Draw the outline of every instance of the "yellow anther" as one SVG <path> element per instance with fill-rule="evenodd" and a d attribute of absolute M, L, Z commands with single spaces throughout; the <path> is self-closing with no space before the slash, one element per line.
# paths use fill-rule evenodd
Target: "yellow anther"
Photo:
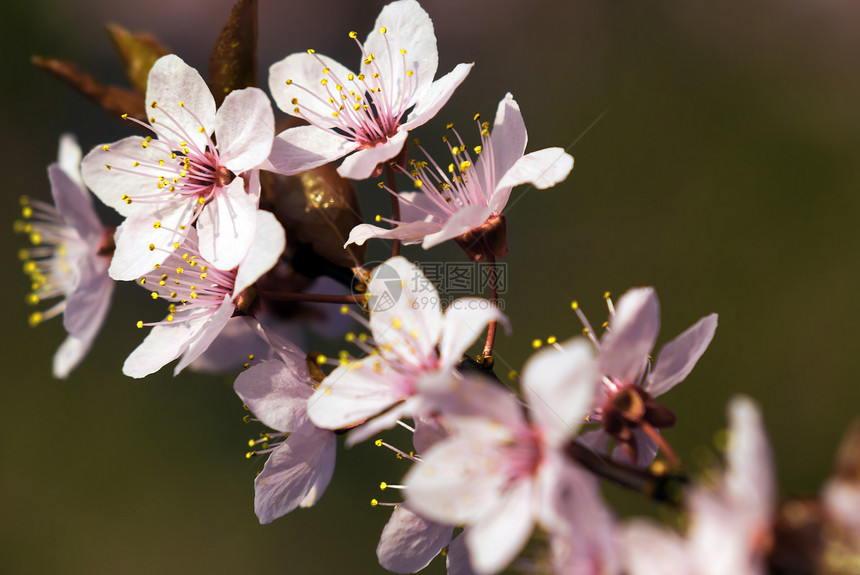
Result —
<path fill-rule="evenodd" d="M 332 113 L 332 116 L 336 118 L 339 116 L 339 112 L 336 111 Z"/>
<path fill-rule="evenodd" d="M 517 376 L 517 371 L 515 370 L 510 370 L 508 374 L 508 378 L 511 380 L 516 380 Z"/>
<path fill-rule="evenodd" d="M 327 357 L 321 354 L 316 357 L 316 362 L 318 365 L 322 365 L 326 363 L 327 361 Z"/>
<path fill-rule="evenodd" d="M 446 129 L 452 129 L 454 125 L 453 123 L 450 123 L 446 124 Z"/>
<path fill-rule="evenodd" d="M 323 73 L 324 75 L 328 75 L 330 72 L 330 68 L 326 67 L 323 68 Z"/>
<path fill-rule="evenodd" d="M 35 305 L 39 303 L 39 298 L 37 294 L 33 293 L 32 293 L 27 296 L 27 303 L 31 305 Z"/>
<path fill-rule="evenodd" d="M 36 311 L 31 314 L 28 318 L 28 322 L 30 326 L 34 327 L 40 324 L 43 320 L 43 316 L 41 312 Z"/>
<path fill-rule="evenodd" d="M 480 118 L 480 114 L 478 113 L 476 113 L 473 118 L 474 121 L 478 121 Z"/>
<path fill-rule="evenodd" d="M 379 487 L 381 488 L 379 489 L 384 491 L 388 486 L 389 485 L 385 482 L 381 482 Z"/>
<path fill-rule="evenodd" d="M 132 167 L 138 167 L 140 165 L 138 161 L 134 161 L 132 165 Z"/>
<path fill-rule="evenodd" d="M 378 447 L 382 447 L 383 445 L 383 441 L 382 439 L 378 439 L 373 443 Z"/>
<path fill-rule="evenodd" d="M 291 85 L 293 83 L 292 79 L 287 79 L 285 83 L 287 84 L 285 85 Z"/>
<path fill-rule="evenodd" d="M 398 330 L 402 328 L 402 323 L 400 319 L 396 317 L 392 318 L 392 325 L 394 329 L 398 329 Z"/>
<path fill-rule="evenodd" d="M 414 72 L 411 70 L 407 70 L 407 76 L 411 76 L 410 77 L 414 75 Z"/>
<path fill-rule="evenodd" d="M 181 267 L 177 267 L 176 269 L 176 273 L 179 274 L 183 273 L 184 271 L 185 270 Z"/>
<path fill-rule="evenodd" d="M 401 55 L 405 55 L 406 54 L 406 50 L 405 49 L 401 49 L 400 52 Z"/>
<path fill-rule="evenodd" d="M 174 291 L 170 293 L 170 297 L 175 299 L 176 298 L 178 297 L 178 293 Z"/>
<path fill-rule="evenodd" d="M 136 327 L 139 328 L 139 329 L 144 327 L 142 320 L 138 320 L 136 323 Z"/>
<path fill-rule="evenodd" d="M 206 199 L 202 196 L 198 198 L 198 202 L 201 206 L 202 205 L 206 203 Z M 171 186 L 171 191 L 173 191 L 172 187 Z"/>
<path fill-rule="evenodd" d="M 611 295 L 609 291 L 606 291 L 603 296 L 605 300 L 606 299 L 610 299 Z"/>
<path fill-rule="evenodd" d="M 381 215 L 377 214 L 375 217 L 375 221 L 377 222 L 381 222 L 382 218 Z"/>
<path fill-rule="evenodd" d="M 375 507 L 379 505 L 379 504 L 378 500 L 374 498 L 375 499 L 372 499 L 370 503 L 372 507 Z"/>
<path fill-rule="evenodd" d="M 454 171 L 454 165 L 452 162 L 448 167 L 448 171 L 449 173 L 453 173 Z"/>
<path fill-rule="evenodd" d="M 154 251 L 155 249 L 155 245 L 150 243 L 148 247 L 149 251 Z"/>
<path fill-rule="evenodd" d="M 294 113 L 298 114 L 300 111 L 301 110 L 297 107 L 295 108 L 294 109 Z"/>
<path fill-rule="evenodd" d="M 246 459 L 250 459 L 254 457 L 257 454 L 254 452 L 250 452 L 250 451 L 245 454 Z"/>
<path fill-rule="evenodd" d="M 145 277 L 141 277 L 140 279 L 140 283 L 141 285 L 145 285 L 146 281 L 146 279 Z"/>
<path fill-rule="evenodd" d="M 198 130 L 201 133 L 205 133 L 205 129 L 202 125 Z"/>
<path fill-rule="evenodd" d="M 350 343 L 354 342 L 355 338 L 355 334 L 352 332 L 348 332 L 345 336 L 345 340 Z"/>
<path fill-rule="evenodd" d="M 109 146 L 108 144 L 104 144 L 102 147 L 105 152 L 109 151 Z"/>
<path fill-rule="evenodd" d="M 121 115 L 121 118 L 125 120 L 126 119 L 128 118 L 128 114 L 126 113 Z"/>
<path fill-rule="evenodd" d="M 166 318 L 166 319 L 168 322 L 172 322 L 174 318 L 175 317 L 171 314 L 169 314 Z"/>
<path fill-rule="evenodd" d="M 150 105 L 153 109 L 157 108 L 158 105 L 156 101 L 152 101 Z"/>
<path fill-rule="evenodd" d="M 387 28 L 385 27 L 381 27 L 380 30 L 381 33 L 383 34 L 387 33 Z"/>
<path fill-rule="evenodd" d="M 180 245 L 178 242 L 174 242 L 173 244 L 173 248 L 176 249 L 177 249 L 181 246 Z"/>
<path fill-rule="evenodd" d="M 179 104 L 177 104 L 181 107 L 184 107 L 184 101 L 179 101 Z"/>
<path fill-rule="evenodd" d="M 148 147 L 148 142 L 144 141 L 140 143 L 143 149 L 144 147 L 144 149 Z"/>
<path fill-rule="evenodd" d="M 368 337 L 366 333 L 360 333 L 358 337 L 359 341 L 363 343 L 367 341 Z"/>
<path fill-rule="evenodd" d="M 579 306 L 577 301 L 572 301 L 571 304 L 571 308 L 572 310 L 576 310 L 580 307 Z"/>
<path fill-rule="evenodd" d="M 349 34 L 349 38 L 353 39 L 357 38 L 357 33 L 354 31 L 350 31 Z"/>
<path fill-rule="evenodd" d="M 538 349 L 543 345 L 541 340 L 540 339 L 536 339 L 532 341 L 532 346 L 534 349 Z"/>
<path fill-rule="evenodd" d="M 480 154 L 482 150 L 482 146 L 478 145 L 480 146 L 475 146 L 473 149 L 475 153 L 476 154 Z"/>
<path fill-rule="evenodd" d="M 200 279 L 206 279 L 207 275 L 205 272 L 200 274 Z"/>
<path fill-rule="evenodd" d="M 458 146 L 454 146 L 451 150 L 452 154 L 456 156 L 460 152 L 460 148 Z"/>
<path fill-rule="evenodd" d="M 459 168 L 460 172 L 465 172 L 472 165 L 470 161 L 464 161 L 460 163 Z"/>
<path fill-rule="evenodd" d="M 109 171 L 111 170 L 112 166 L 109 164 L 105 164 L 106 169 Z"/>
<path fill-rule="evenodd" d="M 160 227 L 162 226 L 161 222 L 157 221 L 153 223 L 153 227 L 156 229 L 162 228 Z"/>
<path fill-rule="evenodd" d="M 159 296 L 157 292 L 151 292 L 151 295 L 152 299 L 157 300 Z"/>
<path fill-rule="evenodd" d="M 365 74 L 361 73 L 363 74 L 359 74 L 357 78 L 358 78 L 359 81 L 364 81 L 365 79 Z M 377 75 L 373 76 L 376 77 L 376 76 Z"/>
<path fill-rule="evenodd" d="M 557 338 L 555 336 L 551 336 L 547 338 L 547 344 L 550 345 L 554 344 L 557 342 Z"/>
<path fill-rule="evenodd" d="M 313 49 L 308 49 L 307 52 L 309 54 L 314 54 L 315 52 L 315 50 Z"/>

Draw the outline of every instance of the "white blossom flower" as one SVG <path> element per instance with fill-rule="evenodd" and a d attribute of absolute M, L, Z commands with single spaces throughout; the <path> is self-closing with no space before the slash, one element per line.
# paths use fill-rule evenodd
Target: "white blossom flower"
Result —
<path fill-rule="evenodd" d="M 364 223 L 353 228 L 346 245 L 353 243 L 361 245 L 369 238 L 399 239 L 407 244 L 420 243 L 427 249 L 448 240 L 472 234 L 467 243 L 473 243 L 497 230 L 498 237 L 489 237 L 489 247 L 496 256 L 502 257 L 506 251 L 503 211 L 508 202 L 512 187 L 529 182 L 539 189 L 549 188 L 564 180 L 573 168 L 574 159 L 561 148 L 548 148 L 526 154 L 527 134 L 519 107 L 510 93 L 499 104 L 492 130 L 476 116 L 482 144 L 470 150 L 455 130 L 453 142 L 445 138 L 452 156 L 452 162 L 438 164 L 428 155 L 428 162 L 413 161 L 410 176 L 418 191 L 399 194 L 401 205 L 401 220 L 387 220 L 395 226 L 391 230 Z"/>
<path fill-rule="evenodd" d="M 31 304 L 58 297 L 63 298 L 47 310 L 34 312 L 29 318 L 32 326 L 62 313 L 64 326 L 69 335 L 55 354 L 53 362 L 53 375 L 64 379 L 84 359 L 103 323 L 110 305 L 114 283 L 107 274 L 111 245 L 110 233 L 102 227 L 94 208 L 92 198 L 84 185 L 80 173 L 81 151 L 73 135 L 65 134 L 60 139 L 58 162 L 51 164 L 48 171 L 55 207 L 48 203 L 22 197 L 24 221 L 15 224 L 19 230 L 29 235 L 33 247 L 22 250 L 21 257 L 25 260 L 24 269 L 30 275 L 33 290 L 29 297 Z"/>
<path fill-rule="evenodd" d="M 365 358 L 348 362 L 334 370 L 319 386 L 309 404 L 309 416 L 316 425 L 329 429 L 340 429 L 361 425 L 348 436 L 349 444 L 361 441 L 380 430 L 391 426 L 402 417 L 409 417 L 419 411 L 421 400 L 418 390 L 422 379 L 449 378 L 463 354 L 492 320 L 507 321 L 490 301 L 476 298 L 456 299 L 442 315 L 439 294 L 417 266 L 398 256 L 377 267 L 368 286 L 371 308 L 369 326 L 376 349 Z"/>
<path fill-rule="evenodd" d="M 175 55 L 167 55 L 156 61 L 149 74 L 146 97 L 150 114 L 149 125 L 141 123 L 157 137 L 132 137 L 94 148 L 83 161 L 83 175 L 87 184 L 102 201 L 127 218 L 116 232 L 116 250 L 110 269 L 110 276 L 118 280 L 134 279 L 164 261 L 174 243 L 182 243 L 192 224 L 196 224 L 200 251 L 207 261 L 221 269 L 229 270 L 236 266 L 246 253 L 254 236 L 254 226 L 260 190 L 258 167 L 269 155 L 274 137 L 274 117 L 267 95 L 255 87 L 229 93 L 217 113 L 214 98 L 199 73 Z"/>
<path fill-rule="evenodd" d="M 291 55 L 270 67 L 270 90 L 277 105 L 286 113 L 308 121 L 311 125 L 287 129 L 276 138 L 270 159 L 271 170 L 291 175 L 331 162 L 349 154 L 337 171 L 341 176 L 357 180 L 369 178 L 379 164 L 396 156 L 403 147 L 409 130 L 424 124 L 436 114 L 470 71 L 472 64 L 460 64 L 451 72 L 434 82 L 438 64 L 436 40 L 431 19 L 415 0 L 399 0 L 385 6 L 377 18 L 374 28 L 362 45 L 355 32 L 349 33 L 362 51 L 362 63 L 357 74 L 337 62 L 312 50 Z"/>
<path fill-rule="evenodd" d="M 591 347 L 584 341 L 571 340 L 555 348 L 547 348 L 533 357 L 524 368 L 522 383 L 530 418 L 526 418 L 521 403 L 502 386 L 483 379 L 469 377 L 445 387 L 436 382 L 427 382 L 423 391 L 453 430 L 452 435 L 433 446 L 405 478 L 407 503 L 420 514 L 439 522 L 451 524 L 466 524 L 465 542 L 473 570 L 482 574 L 498 572 L 511 562 L 526 543 L 537 521 L 551 533 L 568 533 L 570 519 L 561 517 L 560 510 L 569 510 L 571 494 L 584 490 L 592 494 L 591 478 L 573 464 L 563 450 L 583 421 L 597 388 L 597 367 Z"/>
<path fill-rule="evenodd" d="M 237 308 L 237 298 L 263 274 L 276 264 L 286 246 L 285 231 L 271 213 L 259 209 L 256 213 L 255 236 L 250 248 L 236 269 L 225 271 L 212 266 L 198 251 L 196 230 L 189 228 L 184 245 L 177 244 L 162 263 L 139 279 L 140 284 L 151 291 L 153 299 L 163 298 L 170 302 L 169 313 L 162 322 L 152 323 L 137 322 L 138 327 L 152 326 L 150 333 L 125 361 L 122 372 L 128 376 L 140 378 L 155 372 L 168 363 L 182 356 L 174 371 L 175 375 L 203 354 L 223 329 Z"/>

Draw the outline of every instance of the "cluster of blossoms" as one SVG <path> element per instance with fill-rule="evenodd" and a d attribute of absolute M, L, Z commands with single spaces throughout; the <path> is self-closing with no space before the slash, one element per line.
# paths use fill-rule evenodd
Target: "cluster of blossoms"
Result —
<path fill-rule="evenodd" d="M 710 344 L 717 328 L 716 313 L 704 317 L 652 355 L 660 328 L 660 306 L 653 288 L 633 288 L 608 306 L 609 317 L 598 334 L 575 302 L 572 306 L 586 334 L 560 342 L 552 338 L 525 363 L 513 389 L 494 376 L 493 348 L 497 327 L 512 328 L 498 305 L 496 261 L 507 253 L 505 209 L 514 186 L 551 187 L 568 178 L 574 159 L 558 146 L 527 153 L 527 133 L 520 108 L 510 93 L 501 99 L 492 124 L 475 115 L 480 142 L 471 147 L 451 125 L 445 139 L 451 159 L 439 163 L 418 144 L 424 159 L 409 158 L 409 131 L 432 120 L 474 66 L 463 63 L 436 80 L 438 58 L 432 21 L 415 0 L 398 0 L 384 7 L 364 43 L 351 31 L 362 57 L 357 73 L 312 50 L 288 56 L 269 69 L 269 88 L 277 108 L 298 120 L 279 133 L 268 95 L 254 86 L 212 91 L 199 73 L 173 54 L 159 56 L 149 70 L 142 109 L 122 116 L 147 134 L 95 146 L 84 158 L 71 135 L 62 137 L 58 162 L 48 168 L 55 206 L 25 198 L 20 229 L 34 245 L 21 253 L 32 282 L 31 302 L 63 298 L 47 310 L 30 316 L 33 324 L 62 313 L 68 337 L 54 357 L 54 375 L 66 378 L 85 356 L 105 319 L 115 281 L 133 281 L 168 305 L 164 320 L 136 323 L 151 330 L 122 366 L 126 376 L 142 378 L 178 359 L 174 370 L 239 371 L 234 390 L 266 430 L 247 456 L 268 456 L 255 482 L 255 511 L 262 524 L 318 502 L 333 476 L 339 434 L 349 447 L 398 425 L 412 432 L 412 445 L 399 447 L 374 439 L 412 464 L 400 486 L 402 500 L 373 504 L 395 508 L 376 549 L 381 566 L 398 573 L 420 571 L 445 549 L 448 573 L 499 573 L 515 562 L 537 530 L 545 543 L 526 566 L 558 574 L 756 574 L 780 564 L 783 541 L 770 452 L 757 406 L 745 397 L 731 402 L 727 467 L 710 489 L 702 483 L 678 492 L 680 463 L 661 430 L 674 426 L 677 417 L 656 399 L 687 378 Z M 332 181 L 363 180 L 384 173 L 393 211 L 385 227 L 357 221 L 344 228 L 329 218 L 338 254 L 321 248 L 285 207 L 297 193 L 324 210 L 338 202 Z M 464 297 L 446 305 L 419 267 L 398 254 L 401 243 L 431 247 L 455 239 L 470 260 L 490 265 L 490 298 Z M 846 447 L 839 474 L 827 485 L 821 504 L 821 529 L 839 530 L 841 545 L 856 557 L 860 547 L 858 454 Z M 610 481 L 688 510 L 689 526 L 684 533 L 644 521 L 620 521 L 601 497 L 600 481 Z M 343 351 L 336 359 L 304 351 L 294 325 L 305 320 L 295 311 L 300 302 L 343 312 L 316 316 L 337 333 L 344 317 L 364 327 L 362 334 L 346 333 L 360 358 Z M 364 264 L 357 247 L 374 238 L 393 240 L 392 258 L 374 267 Z M 88 190 L 123 218 L 115 229 L 101 225 Z M 318 293 L 321 275 L 344 284 L 332 293 Z M 412 191 L 397 192 L 398 172 L 409 179 Z M 321 171 L 342 158 L 336 174 Z M 467 354 L 475 344 L 484 346 L 476 357 Z"/>

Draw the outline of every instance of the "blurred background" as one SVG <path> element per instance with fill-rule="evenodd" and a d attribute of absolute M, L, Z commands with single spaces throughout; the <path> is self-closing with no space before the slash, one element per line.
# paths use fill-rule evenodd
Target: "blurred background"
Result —
<path fill-rule="evenodd" d="M 725 405 L 732 395 L 745 392 L 760 401 L 775 449 L 783 495 L 815 494 L 829 473 L 839 436 L 858 411 L 860 368 L 860 236 L 854 224 L 860 212 L 860 73 L 860 4 L 846 0 L 766 0 L 707 2 L 428 0 L 423 3 L 436 24 L 442 74 L 460 62 L 477 62 L 474 70 L 439 116 L 417 132 L 425 141 L 438 140 L 447 121 L 459 122 L 468 144 L 474 112 L 490 119 L 507 90 L 517 97 L 530 132 L 529 150 L 568 145 L 577 163 L 568 181 L 550 190 L 515 191 L 508 215 L 508 291 L 503 297 L 515 331 L 497 340 L 499 375 L 521 368 L 535 338 L 572 336 L 582 329 L 569 307 L 575 298 L 594 323 L 603 322 L 605 290 L 619 296 L 631 286 L 654 285 L 662 301 L 663 344 L 710 311 L 721 315 L 715 340 L 688 380 L 664 398 L 680 421 L 667 435 L 691 469 L 725 423 Z M 60 132 L 75 132 L 85 150 L 130 132 L 55 79 L 28 63 L 32 53 L 71 59 L 106 82 L 125 81 L 102 27 L 108 21 L 151 33 L 201 71 L 232 4 L 230 0 L 33 2 L 5 3 L 0 20 L 3 124 L 2 260 L 9 269 L 2 296 L 9 312 L 3 334 L 3 387 L 0 405 L 0 571 L 7 573 L 232 573 L 262 570 L 279 573 L 380 573 L 374 550 L 389 510 L 369 507 L 381 481 L 397 482 L 408 467 L 371 443 L 340 452 L 335 479 L 320 504 L 261 527 L 253 514 L 253 479 L 263 460 L 245 460 L 247 440 L 263 429 L 241 422 L 245 411 L 232 390 L 233 375 L 211 377 L 185 373 L 174 379 L 169 368 L 140 382 L 121 375 L 122 362 L 143 336 L 133 323 L 161 316 L 163 308 L 146 306 L 139 287 L 119 286 L 113 311 L 91 355 L 66 382 L 50 379 L 50 358 L 64 336 L 59 319 L 31 330 L 27 325 L 26 282 L 16 255 L 27 239 L 12 234 L 20 194 L 49 199 L 46 166 L 54 160 Z M 309 46 L 355 68 L 359 57 L 348 31 L 366 35 L 384 1 L 315 0 L 311 2 L 260 0 L 260 76 L 264 88 L 269 64 Z M 406 255 L 427 261 L 465 260 L 454 244 L 433 251 L 407 250 Z M 377 213 L 380 193 L 372 180 L 359 188 L 367 217 Z M 615 494 L 621 513 L 653 509 Z M 377 259 L 388 249 L 380 244 L 370 250 Z M 431 572 L 444 572 L 438 559 Z"/>

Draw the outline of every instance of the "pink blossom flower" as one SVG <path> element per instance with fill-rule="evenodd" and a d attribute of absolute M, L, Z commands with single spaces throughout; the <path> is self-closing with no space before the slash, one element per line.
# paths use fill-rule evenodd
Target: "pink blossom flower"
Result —
<path fill-rule="evenodd" d="M 58 161 L 47 168 L 55 206 L 41 201 L 22 198 L 24 216 L 27 221 L 15 225 L 30 237 L 33 247 L 22 250 L 21 255 L 25 261 L 24 268 L 31 278 L 33 290 L 28 299 L 33 304 L 58 297 L 63 298 L 47 310 L 34 312 L 30 317 L 30 324 L 35 325 L 62 313 L 64 326 L 69 335 L 53 357 L 53 372 L 55 377 L 64 379 L 86 356 L 105 319 L 112 295 L 114 284 L 108 275 L 109 253 L 102 254 L 102 249 L 109 249 L 110 240 L 109 233 L 101 225 L 94 209 L 92 198 L 83 183 L 80 173 L 81 151 L 74 137 L 68 134 L 61 136 Z"/>
<path fill-rule="evenodd" d="M 482 574 L 498 572 L 512 561 L 528 540 L 536 521 L 552 533 L 569 531 L 569 519 L 560 517 L 559 509 L 568 509 L 571 495 L 584 489 L 588 492 L 591 479 L 568 459 L 562 450 L 583 421 L 597 388 L 597 366 L 588 342 L 572 340 L 555 348 L 547 348 L 533 357 L 524 368 L 522 383 L 531 419 L 525 419 L 521 403 L 501 386 L 483 379 L 470 378 L 440 386 L 438 382 L 425 382 L 425 392 L 453 430 L 452 435 L 432 447 L 405 477 L 407 503 L 425 517 L 447 524 L 466 524 L 465 542 L 473 570 Z"/>
<path fill-rule="evenodd" d="M 402 149 L 410 130 L 425 123 L 434 116 L 469 73 L 472 64 L 460 64 L 450 73 L 435 81 L 438 59 L 435 35 L 430 17 L 415 0 L 400 0 L 384 6 L 364 44 L 358 41 L 356 32 L 349 33 L 362 51 L 362 64 L 357 74 L 328 57 L 316 54 L 313 50 L 291 55 L 270 67 L 270 90 L 276 103 L 286 113 L 308 121 L 311 125 L 288 129 L 276 138 L 270 159 L 272 170 L 288 175 L 294 174 L 331 162 L 349 154 L 337 171 L 341 176 L 358 180 L 368 178 L 379 164 L 396 156 Z"/>
<path fill-rule="evenodd" d="M 137 327 L 154 326 L 139 347 L 134 350 L 125 361 L 123 371 L 127 376 L 140 378 L 155 372 L 168 363 L 182 356 L 173 373 L 177 374 L 202 354 L 222 331 L 237 308 L 237 298 L 263 274 L 275 265 L 283 252 L 286 243 L 284 230 L 271 213 L 259 210 L 256 212 L 255 235 L 251 246 L 237 268 L 227 271 L 217 269 L 204 259 L 198 250 L 196 230 L 189 228 L 184 245 L 176 245 L 163 262 L 139 279 L 140 285 L 151 290 L 153 299 L 163 298 L 170 302 L 169 312 L 164 321 L 149 324 L 139 321 Z"/>
<path fill-rule="evenodd" d="M 396 226 L 388 230 L 369 224 L 362 224 L 353 228 L 346 245 L 353 243 L 361 245 L 369 238 L 399 239 L 405 243 L 420 243 L 427 249 L 448 240 L 470 234 L 484 236 L 499 228 L 500 237 L 492 238 L 490 247 L 498 257 L 503 256 L 506 250 L 503 212 L 514 186 L 529 183 L 540 189 L 551 187 L 565 179 L 573 167 L 574 159 L 562 149 L 557 147 L 544 149 L 524 155 L 527 139 L 527 133 L 519 107 L 510 93 L 499 104 L 492 133 L 488 123 L 482 123 L 476 116 L 482 143 L 472 150 L 478 155 L 476 160 L 457 132 L 455 143 L 447 140 L 453 159 L 445 170 L 428 156 L 429 162 L 414 162 L 410 176 L 418 191 L 399 194 L 402 220 L 388 222 Z"/>
<path fill-rule="evenodd" d="M 776 505 L 776 497 L 772 454 L 758 408 L 752 400 L 738 396 L 729 405 L 730 432 L 726 471 L 715 489 L 693 488 L 686 500 L 690 516 L 690 527 L 684 539 L 670 530 L 645 522 L 635 522 L 626 527 L 624 537 L 627 567 L 630 575 L 660 574 L 723 575 L 728 573 L 742 575 L 762 575 L 766 572 L 765 558 L 771 544 Z"/>
<path fill-rule="evenodd" d="M 261 449 L 248 455 L 270 453 L 262 471 L 255 480 L 255 511 L 261 523 L 267 524 L 299 507 L 309 507 L 315 504 L 326 490 L 334 471 L 336 454 L 336 436 L 332 431 L 316 428 L 307 417 L 307 404 L 316 383 L 310 375 L 304 354 L 286 340 L 263 330 L 256 324 L 255 330 L 271 344 L 275 353 L 275 359 L 258 363 L 239 375 L 234 384 L 235 391 L 255 416 L 265 425 L 276 431 L 266 434 L 257 444 L 262 443 Z"/>
<path fill-rule="evenodd" d="M 609 320 L 607 330 L 598 343 L 593 334 L 593 330 L 575 304 L 575 309 L 584 323 L 599 351 L 600 369 L 603 376 L 603 393 L 590 420 L 602 422 L 602 429 L 585 433 L 582 440 L 597 451 L 606 453 L 610 437 L 616 441 L 615 457 L 633 461 L 640 466 L 648 465 L 656 456 L 660 439 L 658 429 L 672 426 L 675 421 L 675 414 L 653 400 L 671 389 L 687 377 L 711 342 L 717 326 L 717 313 L 702 318 L 690 328 L 662 347 L 652 371 L 650 355 L 660 329 L 660 316 L 659 303 L 653 288 L 639 288 L 628 291 L 618 302 Z"/>
<path fill-rule="evenodd" d="M 246 253 L 254 236 L 254 225 L 260 189 L 257 167 L 269 156 L 274 136 L 274 116 L 267 96 L 260 89 L 252 88 L 230 92 L 217 112 L 214 98 L 198 72 L 174 55 L 166 55 L 154 64 L 149 75 L 146 97 L 151 116 L 148 127 L 156 137 L 132 137 L 94 148 L 83 161 L 83 176 L 88 185 L 102 201 L 127 218 L 116 232 L 116 251 L 110 269 L 110 276 L 118 280 L 134 279 L 164 261 L 174 243 L 182 243 L 191 225 L 196 224 L 201 255 L 214 266 L 227 270 L 236 266 Z"/>
<path fill-rule="evenodd" d="M 369 326 L 376 349 L 364 359 L 350 361 L 334 370 L 319 386 L 309 404 L 309 416 L 317 426 L 328 429 L 340 429 L 361 425 L 348 436 L 348 444 L 361 441 L 380 430 L 391 426 L 402 417 L 409 417 L 419 411 L 421 398 L 418 392 L 419 384 L 423 379 L 448 378 L 464 353 L 492 320 L 506 321 L 500 311 L 488 301 L 476 298 L 464 298 L 453 302 L 443 315 L 438 293 L 419 268 L 402 257 L 394 257 L 376 268 L 368 286 L 370 309 Z"/>

